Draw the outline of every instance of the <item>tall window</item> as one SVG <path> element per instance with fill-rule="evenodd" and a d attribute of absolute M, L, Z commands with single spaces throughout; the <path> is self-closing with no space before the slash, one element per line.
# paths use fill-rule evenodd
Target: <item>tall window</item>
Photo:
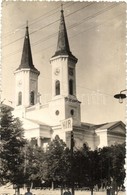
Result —
<path fill-rule="evenodd" d="M 35 100 L 34 102 L 35 96 L 34 98 L 35 94 L 34 91 L 31 91 L 30 96 L 30 104 L 33 105 L 35 104 Z"/>
<path fill-rule="evenodd" d="M 22 92 L 19 92 L 18 95 L 18 105 L 21 105 L 22 103 Z"/>
<path fill-rule="evenodd" d="M 55 95 L 60 95 L 60 81 L 57 80 L 55 84 Z"/>
<path fill-rule="evenodd" d="M 69 81 L 69 94 L 72 95 L 73 95 L 73 80 L 71 78 Z"/>

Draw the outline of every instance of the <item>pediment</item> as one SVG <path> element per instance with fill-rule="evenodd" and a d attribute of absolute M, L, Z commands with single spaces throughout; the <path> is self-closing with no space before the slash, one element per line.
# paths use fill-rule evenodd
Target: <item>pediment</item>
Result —
<path fill-rule="evenodd" d="M 125 136 L 126 132 L 126 129 L 125 124 L 121 121 L 117 121 L 119 122 L 113 122 L 107 123 L 103 125 L 99 128 L 94 131 L 99 133 L 103 132 L 106 132 L 106 130 L 108 134 L 115 134 L 120 135 L 118 134 Z"/>
<path fill-rule="evenodd" d="M 123 125 L 119 123 L 119 124 L 116 125 L 108 129 L 108 133 L 112 133 L 121 134 L 125 135 L 126 134 L 126 130 L 124 126 L 125 125 Z"/>

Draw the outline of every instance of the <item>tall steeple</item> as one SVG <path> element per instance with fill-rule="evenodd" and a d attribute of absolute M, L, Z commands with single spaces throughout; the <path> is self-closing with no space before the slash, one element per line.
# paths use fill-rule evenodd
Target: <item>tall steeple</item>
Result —
<path fill-rule="evenodd" d="M 29 34 L 28 26 L 28 22 L 27 21 L 26 30 L 24 41 L 23 49 L 22 54 L 21 61 L 20 65 L 17 70 L 22 69 L 30 69 L 38 71 L 37 70 L 34 66 L 33 63 L 31 48 Z"/>
<path fill-rule="evenodd" d="M 21 60 L 20 66 L 18 67 L 14 73 L 15 75 L 15 96 L 15 105 L 16 107 L 20 107 L 21 110 L 22 108 L 23 107 L 27 107 L 32 106 L 38 103 L 38 77 L 40 73 L 35 67 L 33 64 L 31 49 L 29 34 L 28 28 L 28 24 L 27 23 L 25 35 L 23 48 Z"/>
<path fill-rule="evenodd" d="M 66 26 L 64 16 L 64 12 L 62 6 L 61 8 L 61 12 L 60 23 L 58 37 L 57 48 L 54 56 L 52 57 L 55 57 L 61 55 L 68 55 L 76 59 L 78 59 L 74 56 L 73 56 L 70 50 L 70 48 L 68 38 Z"/>
<path fill-rule="evenodd" d="M 50 62 L 52 66 L 52 100 L 50 103 L 49 108 L 51 111 L 51 115 L 53 119 L 57 123 L 68 118 L 73 117 L 73 124 L 76 125 L 80 126 L 81 125 L 80 112 L 80 103 L 77 98 L 76 95 L 76 64 L 78 60 L 75 56 L 73 56 L 70 50 L 66 27 L 64 17 L 63 9 L 61 9 L 61 15 L 58 36 L 57 48 L 54 56 L 51 57 Z"/>

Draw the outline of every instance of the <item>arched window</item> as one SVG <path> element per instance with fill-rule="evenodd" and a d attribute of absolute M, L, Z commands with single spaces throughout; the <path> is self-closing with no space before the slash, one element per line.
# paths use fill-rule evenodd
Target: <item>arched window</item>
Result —
<path fill-rule="evenodd" d="M 35 96 L 34 98 L 35 94 L 34 91 L 31 91 L 30 96 L 30 104 L 33 105 L 35 104 L 35 100 L 34 102 Z"/>
<path fill-rule="evenodd" d="M 69 94 L 72 95 L 73 95 L 73 80 L 71 80 L 73 79 L 69 80 Z"/>
<path fill-rule="evenodd" d="M 57 80 L 55 84 L 55 95 L 60 95 L 60 81 Z"/>
<path fill-rule="evenodd" d="M 22 92 L 19 92 L 18 95 L 18 105 L 21 105 L 22 103 Z"/>

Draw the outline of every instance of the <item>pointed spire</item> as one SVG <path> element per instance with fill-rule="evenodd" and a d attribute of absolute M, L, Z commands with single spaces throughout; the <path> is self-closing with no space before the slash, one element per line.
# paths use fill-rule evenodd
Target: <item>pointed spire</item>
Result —
<path fill-rule="evenodd" d="M 30 41 L 29 37 L 28 22 L 27 20 L 26 27 L 26 31 L 25 35 L 23 48 L 21 60 L 21 63 L 18 69 L 23 69 L 30 68 L 28 69 L 38 70 L 34 67 L 33 63 L 31 49 Z"/>
<path fill-rule="evenodd" d="M 60 55 L 66 55 L 73 56 L 75 58 L 72 54 L 70 50 L 70 48 L 68 38 L 66 27 L 64 17 L 63 4 L 61 4 L 61 14 L 60 23 L 58 36 L 57 49 L 54 56 L 53 57 Z"/>

